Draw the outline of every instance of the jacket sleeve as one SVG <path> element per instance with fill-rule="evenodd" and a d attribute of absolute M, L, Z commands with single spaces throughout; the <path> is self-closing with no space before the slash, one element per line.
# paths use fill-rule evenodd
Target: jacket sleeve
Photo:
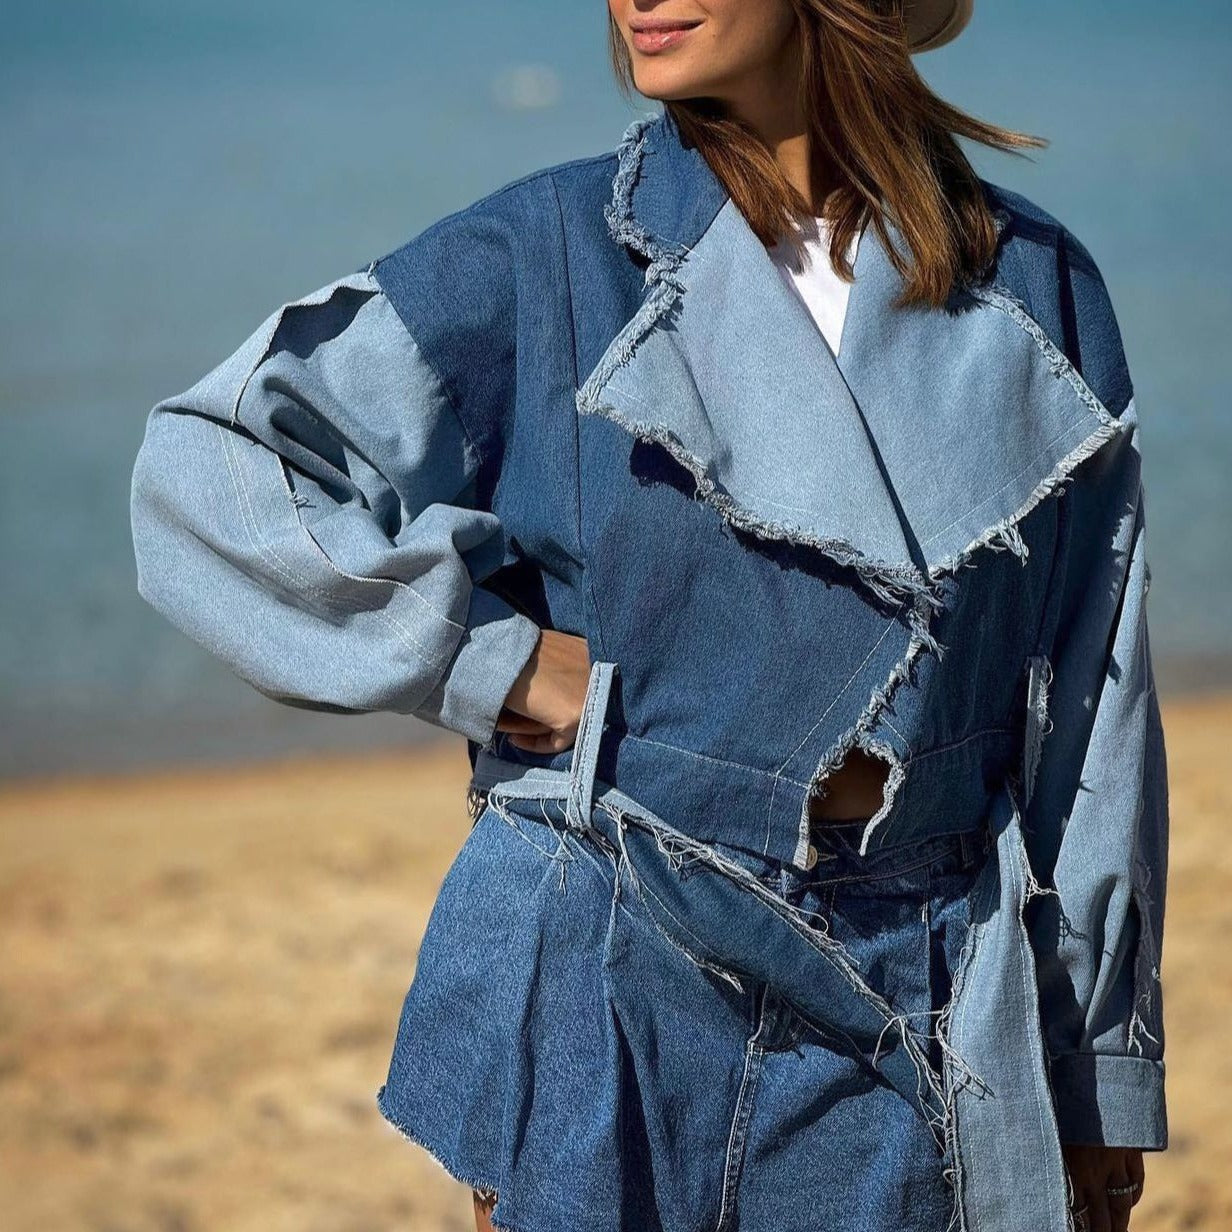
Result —
<path fill-rule="evenodd" d="M 481 583 L 502 563 L 505 544 L 499 519 L 476 503 L 479 457 L 438 378 L 370 271 L 349 275 L 277 310 L 230 356 L 184 393 L 157 403 L 149 414 L 131 480 L 131 518 L 139 591 L 157 610 L 265 695 L 292 706 L 342 712 L 384 710 L 413 715 L 487 745 L 506 695 L 537 645 L 539 626 Z"/>
<path fill-rule="evenodd" d="M 1062 541 L 1054 631 L 1031 666 L 1023 826 L 1037 890 L 1029 922 L 1039 978 L 1041 1012 L 1062 1142 L 1163 1149 L 1167 1143 L 1160 971 L 1169 821 L 1166 754 L 1150 650 L 1146 603 L 1149 584 L 1139 430 L 1132 390 L 1126 386 L 1119 430 L 1079 467 L 1062 497 Z M 1100 360 L 1125 377 L 1119 335 L 1098 275 L 1074 300 L 1079 314 L 1098 314 L 1085 342 L 1092 368 L 1100 320 L 1106 333 L 1098 348 Z"/>

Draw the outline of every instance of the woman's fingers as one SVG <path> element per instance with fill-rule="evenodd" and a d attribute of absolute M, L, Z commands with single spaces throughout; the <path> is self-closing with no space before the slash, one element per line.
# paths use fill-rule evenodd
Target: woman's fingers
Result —
<path fill-rule="evenodd" d="M 1082 1200 L 1087 1206 L 1085 1227 L 1091 1232 L 1115 1232 L 1107 1195 L 1099 1185 L 1092 1185 L 1082 1190 Z"/>
<path fill-rule="evenodd" d="M 1143 1192 L 1145 1176 L 1144 1169 L 1144 1156 L 1141 1149 L 1127 1151 L 1126 1169 L 1129 1180 L 1134 1187 L 1134 1191 L 1132 1195 L 1132 1203 L 1136 1204 L 1141 1198 Z"/>
<path fill-rule="evenodd" d="M 519 748 L 533 753 L 552 754 L 571 748 L 575 741 L 576 725 L 568 732 L 563 732 L 544 729 L 542 734 L 510 735 L 509 742 Z"/>
<path fill-rule="evenodd" d="M 1122 1172 L 1120 1176 L 1114 1175 L 1109 1178 L 1105 1192 L 1111 1232 L 1128 1232 L 1130 1213 L 1133 1205 L 1132 1186 L 1126 1175 Z"/>
<path fill-rule="evenodd" d="M 545 733 L 551 730 L 548 725 L 536 719 L 518 713 L 506 707 L 501 711 L 496 724 L 496 730 L 509 733 L 536 735 Z"/>
<path fill-rule="evenodd" d="M 1063 1149 L 1074 1192 L 1072 1205 L 1077 1226 L 1084 1232 L 1128 1232 L 1130 1212 L 1142 1194 L 1144 1175 L 1142 1151 L 1133 1149 L 1067 1144 Z"/>
<path fill-rule="evenodd" d="M 472 1190 L 473 1203 L 477 1232 L 493 1232 L 491 1221 L 491 1213 L 494 1207 L 496 1199 L 494 1195 L 488 1195 Z"/>

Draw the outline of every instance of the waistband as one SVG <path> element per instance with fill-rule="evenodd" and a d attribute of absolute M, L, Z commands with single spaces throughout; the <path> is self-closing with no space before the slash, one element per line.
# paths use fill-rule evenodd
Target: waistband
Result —
<path fill-rule="evenodd" d="M 961 871 L 978 865 L 986 855 L 991 844 L 991 829 L 985 824 L 949 831 L 939 831 L 861 853 L 859 849 L 865 821 L 856 821 L 818 823 L 812 830 L 812 841 L 818 857 L 813 871 L 816 882 L 837 878 L 872 878 L 904 872 L 941 856 L 950 856 Z"/>
<path fill-rule="evenodd" d="M 601 802 L 661 830 L 680 830 L 677 824 L 597 775 L 608 702 L 617 664 L 599 659 L 593 662 L 568 770 L 513 761 L 483 747 L 477 753 L 470 782 L 471 791 L 487 792 L 499 784 L 503 799 L 554 800 L 563 802 L 566 826 L 575 830 L 589 829 L 594 807 Z M 826 868 L 889 869 L 914 859 L 924 848 L 941 850 L 956 845 L 964 864 L 976 861 L 986 850 L 991 836 L 984 816 L 974 825 L 934 831 L 858 853 L 865 820 L 814 823 L 805 861 L 798 866 L 810 871 L 822 863 Z M 777 866 L 783 862 L 740 847 L 741 860 Z M 735 856 L 730 843 L 713 844 Z"/>

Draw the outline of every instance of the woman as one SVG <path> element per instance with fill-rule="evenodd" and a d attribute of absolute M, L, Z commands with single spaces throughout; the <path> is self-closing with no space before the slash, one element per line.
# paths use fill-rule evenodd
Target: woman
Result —
<path fill-rule="evenodd" d="M 666 108 L 632 123 L 615 151 L 530 173 L 428 228 L 398 249 L 275 313 L 196 387 L 153 408 L 133 478 L 133 524 L 141 594 L 263 692 L 294 706 L 412 714 L 468 737 L 474 826 L 435 903 L 378 1106 L 474 1191 L 479 1226 L 541 1232 L 631 1229 L 1124 1229 L 1142 1188 L 1142 1152 L 1166 1146 L 1159 976 L 1167 829 L 1166 763 L 1145 628 L 1146 569 L 1136 410 L 1115 319 L 1096 265 L 1071 233 L 1037 206 L 974 175 L 953 135 L 1008 149 L 1039 142 L 971 119 L 935 98 L 908 57 L 961 31 L 971 0 L 610 0 L 613 45 L 622 79 Z"/>

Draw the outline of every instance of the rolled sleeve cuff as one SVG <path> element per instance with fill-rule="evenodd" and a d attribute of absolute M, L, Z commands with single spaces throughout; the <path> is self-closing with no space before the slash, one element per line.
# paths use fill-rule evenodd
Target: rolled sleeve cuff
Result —
<path fill-rule="evenodd" d="M 471 593 L 466 628 L 443 675 L 434 690 L 415 711 L 418 718 L 459 733 L 485 746 L 492 741 L 504 700 L 537 646 L 541 627 L 490 590 L 476 584 Z"/>
<path fill-rule="evenodd" d="M 1069 1053 L 1051 1058 L 1050 1070 L 1060 1138 L 1063 1143 L 1160 1150 L 1167 1148 L 1167 1124 L 1163 1060 L 1113 1054 Z"/>

